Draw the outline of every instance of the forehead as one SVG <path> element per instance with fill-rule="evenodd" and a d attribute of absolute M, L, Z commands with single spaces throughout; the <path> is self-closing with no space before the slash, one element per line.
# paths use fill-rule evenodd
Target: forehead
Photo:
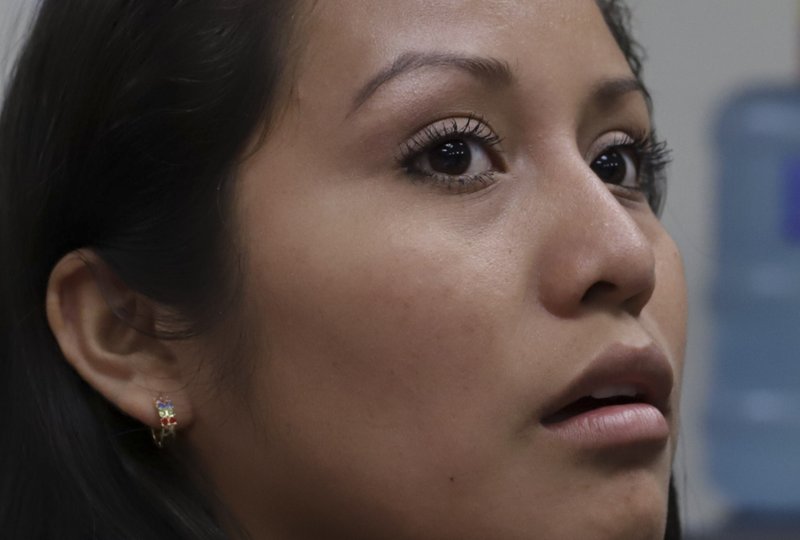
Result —
<path fill-rule="evenodd" d="M 297 89 L 302 93 L 311 93 L 322 85 L 331 93 L 338 88 L 355 88 L 399 56 L 410 51 L 454 52 L 462 54 L 496 58 L 508 63 L 523 82 L 530 82 L 539 86 L 550 81 L 572 80 L 574 87 L 584 82 L 589 85 L 598 79 L 631 74 L 625 59 L 612 37 L 594 0 L 316 0 L 307 14 L 302 39 L 305 45 L 297 76 Z"/>

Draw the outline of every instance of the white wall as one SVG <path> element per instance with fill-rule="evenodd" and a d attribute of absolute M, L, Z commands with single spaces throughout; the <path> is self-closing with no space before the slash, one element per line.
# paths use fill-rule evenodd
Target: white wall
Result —
<path fill-rule="evenodd" d="M 629 0 L 633 8 L 637 35 L 649 53 L 645 76 L 654 96 L 657 128 L 674 150 L 674 162 L 670 174 L 668 200 L 663 220 L 683 250 L 690 289 L 690 323 L 683 407 L 683 436 L 678 457 L 679 479 L 685 476 L 681 504 L 688 526 L 695 529 L 712 525 L 724 516 L 724 502 L 713 488 L 706 473 L 705 441 L 702 426 L 711 355 L 710 344 L 709 282 L 713 277 L 715 198 L 715 167 L 711 133 L 713 119 L 721 103 L 734 91 L 756 82 L 792 80 L 800 69 L 798 62 L 798 1 L 791 0 Z"/>
<path fill-rule="evenodd" d="M 682 506 L 688 526 L 698 528 L 713 524 L 724 516 L 724 501 L 717 495 L 706 474 L 705 444 L 702 422 L 709 371 L 711 326 L 707 300 L 714 251 L 713 228 L 715 211 L 713 150 L 710 136 L 711 122 L 721 102 L 733 91 L 752 82 L 792 79 L 798 67 L 797 2 L 792 0 L 629 0 L 634 9 L 637 34 L 649 53 L 645 74 L 656 104 L 656 122 L 662 135 L 674 149 L 674 164 L 671 170 L 668 202 L 663 220 L 683 250 L 689 280 L 691 317 L 683 409 L 683 435 L 678 459 L 679 479 L 685 477 Z M 6 75 L 12 52 L 19 40 L 36 0 L 0 0 L 0 75 Z"/>

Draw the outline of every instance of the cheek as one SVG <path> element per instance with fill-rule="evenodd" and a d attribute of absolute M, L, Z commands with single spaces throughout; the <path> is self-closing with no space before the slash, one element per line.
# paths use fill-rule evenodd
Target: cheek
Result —
<path fill-rule="evenodd" d="M 492 382 L 503 372 L 491 363 L 509 356 L 501 349 L 508 346 L 509 321 L 519 320 L 520 299 L 524 294 L 519 261 L 511 260 L 510 240 L 501 240 L 495 227 L 482 234 L 453 225 L 459 221 L 442 217 L 447 208 L 434 193 L 422 199 L 423 187 L 381 178 L 355 180 L 345 177 L 331 178 L 315 170 L 308 181 L 282 185 L 280 193 L 261 193 L 259 182 L 251 182 L 252 194 L 242 201 L 242 227 L 247 260 L 245 285 L 253 301 L 264 351 L 263 384 L 270 387 L 271 408 L 286 407 L 298 415 L 331 416 L 331 421 L 347 423 L 347 429 L 356 429 L 357 420 L 380 421 L 419 431 L 443 418 L 476 409 L 474 396 L 486 392 L 494 398 Z M 313 395 L 319 398 L 303 404 L 297 395 Z M 266 201 L 266 206 L 258 209 L 253 201 Z"/>
<path fill-rule="evenodd" d="M 498 353 L 503 342 L 501 318 L 506 309 L 498 285 L 487 278 L 483 263 L 451 248 L 437 235 L 417 236 L 407 230 L 402 242 L 371 241 L 376 235 L 365 234 L 357 227 L 342 236 L 352 241 L 345 242 L 321 238 L 305 238 L 276 270 L 260 274 L 254 288 L 265 301 L 262 311 L 264 331 L 269 333 L 270 375 L 286 388 L 300 384 L 336 403 L 336 409 L 348 408 L 354 415 L 383 415 L 385 421 L 400 422 L 413 419 L 418 426 L 421 412 L 428 418 L 456 396 L 448 395 L 455 388 L 466 394 L 487 377 L 486 356 Z"/>

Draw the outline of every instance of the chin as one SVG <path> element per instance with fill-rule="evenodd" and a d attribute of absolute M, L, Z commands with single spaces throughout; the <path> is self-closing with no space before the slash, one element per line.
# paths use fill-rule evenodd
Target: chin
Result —
<path fill-rule="evenodd" d="M 614 494 L 605 498 L 604 502 L 590 517 L 594 523 L 589 523 L 582 538 L 602 540 L 663 540 L 666 526 L 668 503 L 668 482 L 655 482 L 652 477 L 644 479 L 639 472 L 640 477 L 620 482 Z"/>

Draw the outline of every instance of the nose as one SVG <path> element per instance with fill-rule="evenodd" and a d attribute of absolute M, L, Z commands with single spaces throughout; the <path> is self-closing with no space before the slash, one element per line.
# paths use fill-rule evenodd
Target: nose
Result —
<path fill-rule="evenodd" d="M 627 313 L 637 317 L 653 295 L 655 284 L 655 256 L 652 244 L 634 217 L 635 213 L 645 211 L 619 199 L 584 165 L 581 179 L 566 189 L 559 190 L 560 208 L 552 210 L 551 231 L 542 247 L 539 269 L 539 296 L 546 309 L 559 317 L 571 317 L 590 309 L 601 309 Z"/>

